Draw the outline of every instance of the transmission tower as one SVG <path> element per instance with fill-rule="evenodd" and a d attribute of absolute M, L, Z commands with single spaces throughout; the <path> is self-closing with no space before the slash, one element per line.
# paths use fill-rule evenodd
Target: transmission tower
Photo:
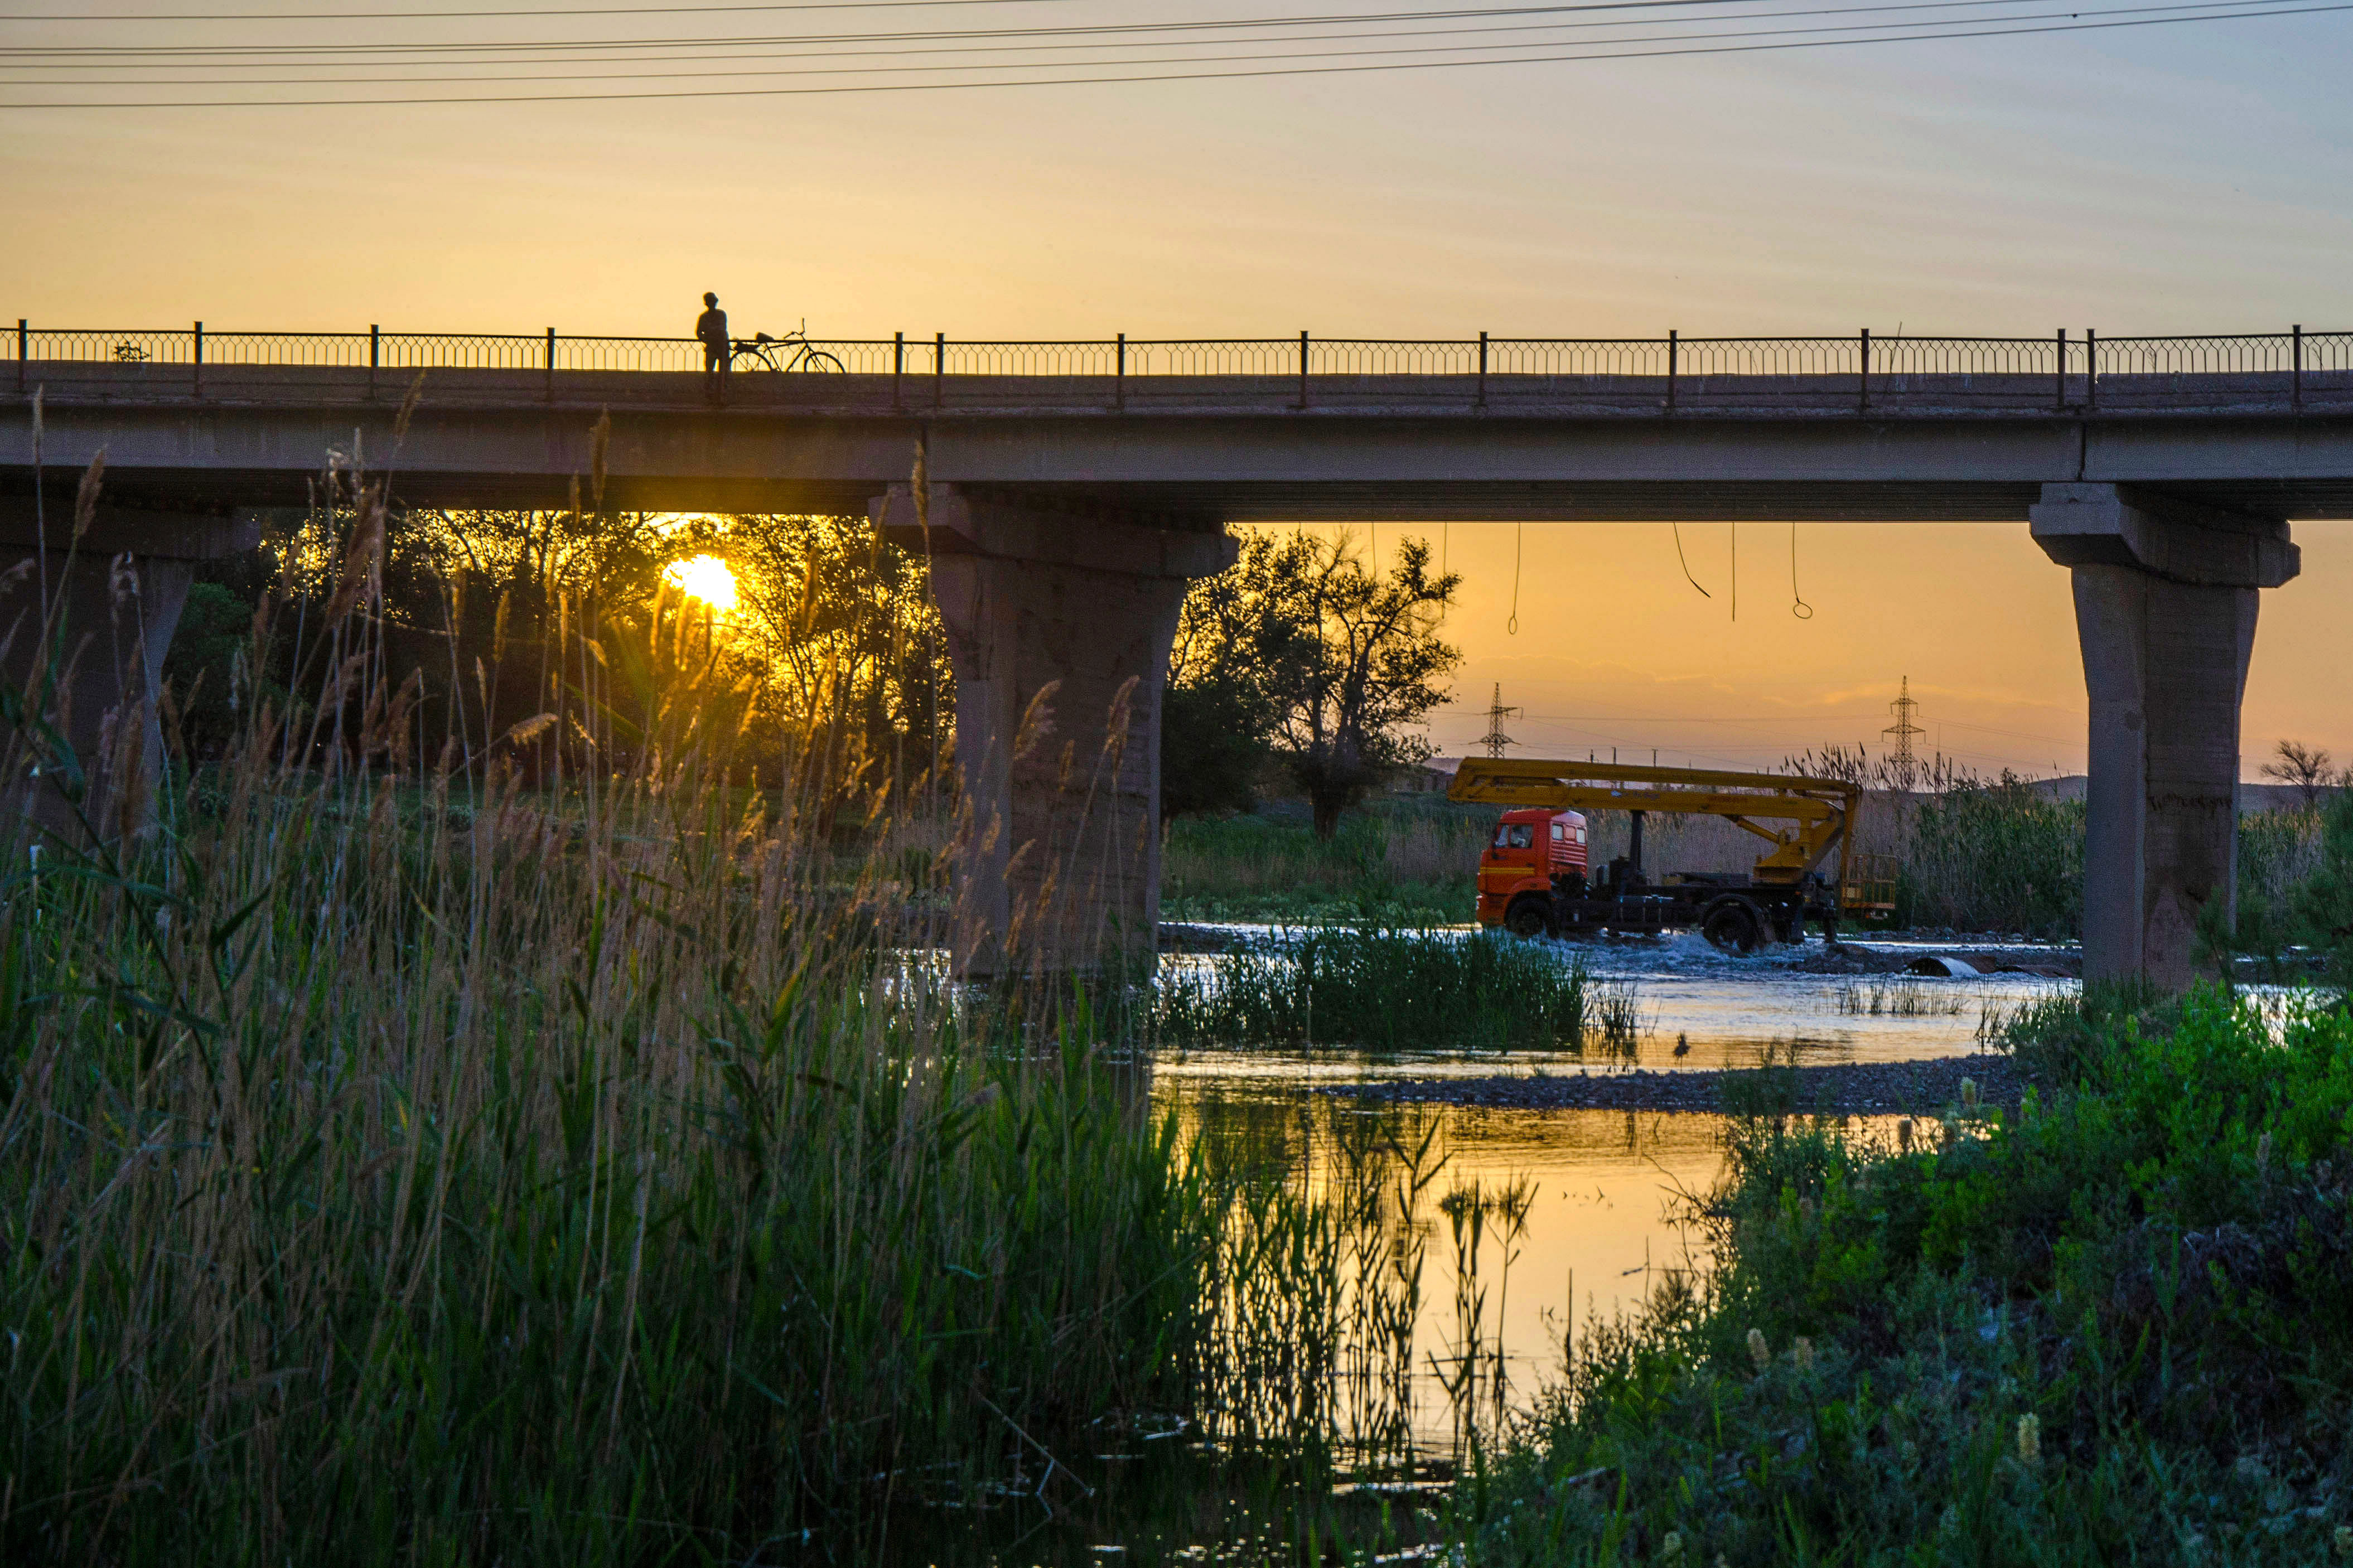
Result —
<path fill-rule="evenodd" d="M 1490 758 L 1503 758 L 1507 746 L 1514 742 L 1513 739 L 1503 731 L 1502 724 L 1504 718 L 1520 711 L 1516 707 L 1506 707 L 1500 702 L 1500 682 L 1494 686 L 1490 709 L 1486 711 L 1489 721 L 1487 731 L 1479 740 Z"/>
<path fill-rule="evenodd" d="M 1894 780 L 1902 790 L 1910 791 L 1919 776 L 1920 765 L 1915 744 L 1915 738 L 1927 732 L 1912 721 L 1919 704 L 1908 696 L 1908 675 L 1902 678 L 1899 698 L 1890 705 L 1897 722 L 1883 731 L 1883 738 L 1888 742 L 1888 766 Z"/>

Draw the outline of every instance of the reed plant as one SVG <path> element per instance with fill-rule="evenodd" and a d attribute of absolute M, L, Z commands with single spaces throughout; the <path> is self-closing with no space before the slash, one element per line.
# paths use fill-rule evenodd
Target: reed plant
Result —
<path fill-rule="evenodd" d="M 1239 950 L 1218 963 L 1164 973 L 1153 998 L 1149 1026 L 1156 1037 L 1170 1044 L 1236 1047 L 1347 1047 L 1377 1050 L 1540 1048 L 1630 1054 L 1639 1042 L 1640 1015 L 1636 1000 L 1624 987 L 1592 977 L 1581 961 L 1565 958 L 1556 948 L 1486 932 L 1457 933 L 1333 925 L 1312 927 Z"/>
<path fill-rule="evenodd" d="M 575 629 L 558 710 L 467 746 L 421 737 L 412 687 L 390 688 L 371 608 L 383 534 L 381 491 L 342 477 L 324 521 L 340 544 L 341 578 L 315 597 L 289 576 L 254 635 L 296 637 L 297 700 L 249 707 L 226 762 L 165 774 L 159 826 L 111 832 L 61 769 L 55 657 L 10 697 L 9 795 L 50 814 L 8 821 L 0 877 L 0 1307 L 8 1382 L 0 1424 L 0 1558 L 9 1562 L 463 1563 L 754 1561 L 813 1537 L 871 1548 L 916 1475 L 934 1491 L 1054 1472 L 1039 1456 L 1112 1410 L 1184 1405 L 1207 1331 L 1206 1282 L 1235 1269 L 1214 1174 L 1144 1112 L 1141 1078 L 1106 1058 L 1086 1012 L 960 989 L 865 913 L 901 896 L 890 858 L 845 868 L 828 830 L 727 787 L 732 687 L 709 651 L 710 624 L 674 600 Z M 586 760 L 524 787 L 496 758 L 558 722 Z"/>
<path fill-rule="evenodd" d="M 1908 1017 L 1960 1016 L 1966 1009 L 1965 997 L 1956 991 L 1934 989 L 1915 978 L 1882 979 L 1843 984 L 1833 994 L 1837 1009 L 1841 1015 Z"/>

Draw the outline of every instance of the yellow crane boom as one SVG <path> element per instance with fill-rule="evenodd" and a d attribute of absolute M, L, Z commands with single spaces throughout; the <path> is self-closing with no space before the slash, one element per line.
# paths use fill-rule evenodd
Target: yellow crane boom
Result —
<path fill-rule="evenodd" d="M 1771 846 L 1755 863 L 1751 877 L 1758 884 L 1796 884 L 1815 874 L 1833 852 L 1840 858 L 1835 875 L 1824 879 L 1839 888 L 1841 907 L 1856 910 L 1889 908 L 1893 900 L 1874 858 L 1851 854 L 1851 839 L 1862 800 L 1861 787 L 1839 779 L 1572 761 L 1471 757 L 1461 763 L 1448 795 L 1451 800 L 1559 810 L 1606 810 L 1714 816 L 1734 823 Z"/>

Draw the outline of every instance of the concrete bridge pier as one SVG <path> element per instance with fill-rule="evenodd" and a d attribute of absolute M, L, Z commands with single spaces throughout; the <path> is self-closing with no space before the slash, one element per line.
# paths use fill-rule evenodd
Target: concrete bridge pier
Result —
<path fill-rule="evenodd" d="M 1154 949 L 1158 915 L 1160 707 L 1169 650 L 1188 583 L 1229 566 L 1238 548 L 1226 535 L 1098 511 L 1076 512 L 935 483 L 921 517 L 910 486 L 894 486 L 871 508 L 876 522 L 893 542 L 929 555 L 934 593 L 945 625 L 956 684 L 956 758 L 963 782 L 953 954 L 959 973 L 978 976 L 1063 972 Z"/>
<path fill-rule="evenodd" d="M 12 694 L 39 696 L 38 675 L 50 652 L 42 640 L 44 582 L 58 616 L 51 629 L 61 679 L 42 715 L 68 742 L 88 783 L 80 812 L 103 839 L 137 830 L 151 823 L 164 752 L 157 701 L 164 659 L 191 586 L 196 561 L 252 548 L 259 541 L 259 520 L 99 506 L 79 542 L 73 541 L 74 502 L 62 497 L 39 515 L 30 496 L 0 498 L 0 676 Z M 34 778 L 25 737 L 0 724 L 0 752 L 13 759 L 12 776 L 0 782 L 0 818 L 79 842 L 83 831 L 51 765 Z"/>
<path fill-rule="evenodd" d="M 2223 510 L 2125 485 L 2047 483 L 2030 512 L 2032 536 L 2054 562 L 2070 567 L 2090 708 L 2084 967 L 2087 980 L 2139 977 L 2178 992 L 2193 979 L 2197 917 L 2218 894 L 2234 919 L 2241 706 L 2262 589 L 2279 586 L 2299 572 L 2299 552 L 2283 519 Z"/>

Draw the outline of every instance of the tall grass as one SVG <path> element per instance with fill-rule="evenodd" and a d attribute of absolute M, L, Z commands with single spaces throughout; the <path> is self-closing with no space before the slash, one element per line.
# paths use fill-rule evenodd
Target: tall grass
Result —
<path fill-rule="evenodd" d="M 346 582 L 327 601 L 290 595 L 271 612 L 302 623 L 303 705 L 252 713 L 229 762 L 169 788 L 162 828 L 143 836 L 0 842 L 0 1279 L 8 1394 L 0 1416 L 0 1559 L 15 1562 L 584 1563 L 759 1559 L 809 1531 L 871 1543 L 910 1474 L 968 1487 L 1012 1471 L 1111 1410 L 1185 1403 L 1214 1324 L 1204 1292 L 1233 1262 L 1212 1173 L 1141 1112 L 1141 1082 L 1102 1059 L 1083 1012 L 1034 1010 L 949 985 L 921 953 L 884 948 L 862 910 L 897 887 L 890 863 L 848 868 L 804 818 L 770 816 L 725 788 L 726 707 L 694 621 L 674 602 L 566 645 L 572 709 L 598 764 L 533 790 L 452 771 L 460 748 L 420 742 L 400 693 L 371 686 L 369 502 L 344 515 Z M 8 784 L 32 789 L 31 759 L 57 754 L 52 667 L 17 697 Z"/>
<path fill-rule="evenodd" d="M 1590 976 L 1581 962 L 1566 962 L 1555 948 L 1488 933 L 1457 936 L 1367 927 L 1316 927 L 1274 942 L 1242 949 L 1216 963 L 1164 973 L 1155 996 L 1150 1025 L 1158 1038 L 1171 1043 L 1230 1046 L 1348 1047 L 1382 1050 L 1447 1048 L 1559 1048 L 1630 1053 L 1637 1044 L 1640 1016 L 1630 992 Z"/>
<path fill-rule="evenodd" d="M 1841 1015 L 1905 1017 L 1958 1016 L 1965 1011 L 1965 997 L 1957 991 L 1933 989 L 1915 979 L 1897 978 L 1849 983 L 1839 986 L 1833 995 L 1837 1009 Z"/>
<path fill-rule="evenodd" d="M 1164 910 L 1185 919 L 1409 919 L 1463 923 L 1474 915 L 1478 858 L 1493 831 L 1493 813 L 1402 801 L 1345 816 L 1332 840 L 1317 839 L 1306 822 L 1272 815 L 1179 819 L 1169 826 L 1164 840 Z"/>
<path fill-rule="evenodd" d="M 1964 780 L 1908 805 L 1896 894 L 1898 923 L 2052 936 L 2073 935 L 2082 928 L 2084 808 L 2083 802 L 2054 799 L 2008 774 L 1998 781 Z"/>

